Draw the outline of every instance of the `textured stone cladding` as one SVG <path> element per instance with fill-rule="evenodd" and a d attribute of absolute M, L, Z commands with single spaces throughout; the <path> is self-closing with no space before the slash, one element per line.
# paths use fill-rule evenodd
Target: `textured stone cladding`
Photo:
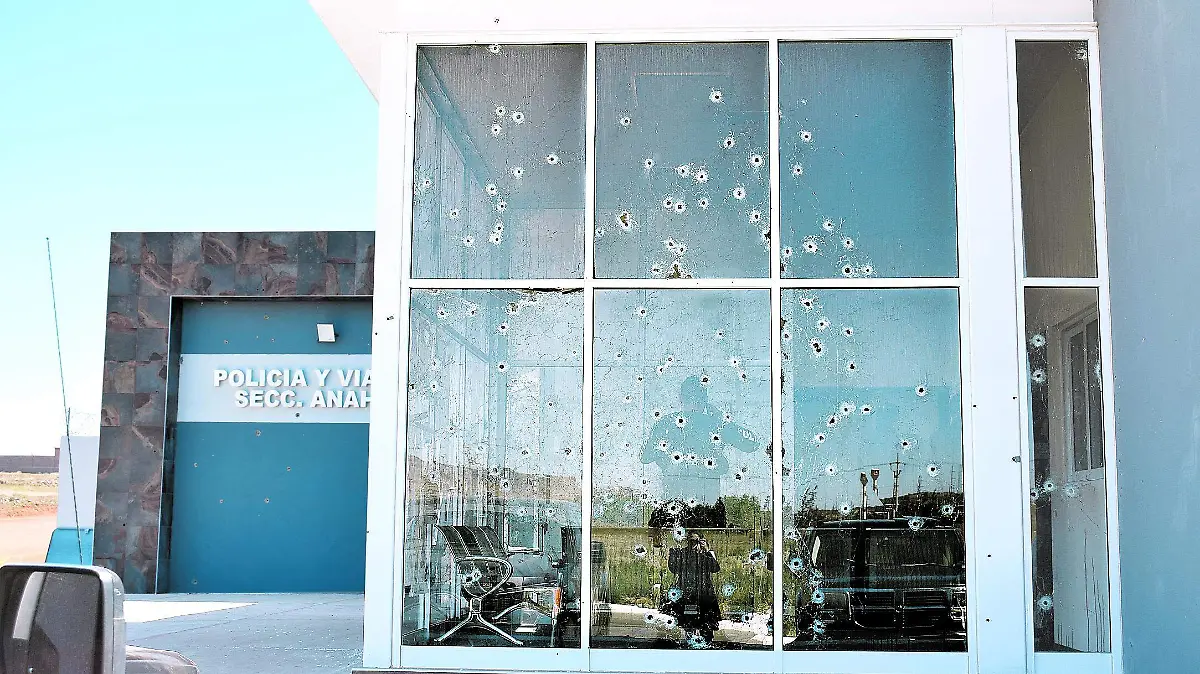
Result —
<path fill-rule="evenodd" d="M 146 593 L 164 589 L 169 551 L 173 467 L 172 442 L 166 437 L 168 400 L 168 347 L 173 297 L 319 297 L 373 294 L 374 232 L 324 232 L 216 233 L 115 233 L 111 235 L 97 493 L 94 563 L 117 572 L 129 593 Z"/>

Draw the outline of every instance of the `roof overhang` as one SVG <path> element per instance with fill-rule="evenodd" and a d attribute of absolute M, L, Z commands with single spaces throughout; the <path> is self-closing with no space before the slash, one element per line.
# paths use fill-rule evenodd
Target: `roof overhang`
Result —
<path fill-rule="evenodd" d="M 650 4 L 640 0 L 609 0 L 604 3 L 572 3 L 559 0 L 527 0 L 498 4 L 483 0 L 436 0 L 430 4 L 388 0 L 308 0 L 373 95 L 378 101 L 381 76 L 381 47 L 385 33 L 403 30 L 416 33 L 445 32 L 468 35 L 475 34 L 489 41 L 506 32 L 531 32 L 577 30 L 634 32 L 652 30 L 695 30 L 761 28 L 762 17 L 770 17 L 770 24 L 782 30 L 836 28 L 947 27 L 977 25 L 1093 25 L 1093 0 L 910 0 L 901 4 L 891 0 L 846 0 L 836 3 L 807 0 L 781 4 L 775 0 L 744 0 L 732 14 L 727 0 L 662 0 Z"/>
<path fill-rule="evenodd" d="M 396 11 L 394 0 L 309 0 L 310 4 L 377 101 L 379 97 L 382 33 L 390 22 L 389 13 Z"/>

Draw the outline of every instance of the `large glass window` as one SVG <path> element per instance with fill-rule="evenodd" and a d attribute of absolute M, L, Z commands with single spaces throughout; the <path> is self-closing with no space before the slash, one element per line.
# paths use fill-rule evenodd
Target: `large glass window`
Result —
<path fill-rule="evenodd" d="M 584 242 L 584 107 L 585 49 L 584 45 L 479 45 L 466 47 L 420 47 L 417 56 L 417 120 L 415 137 L 412 276 L 424 278 L 578 278 L 582 275 Z"/>
<path fill-rule="evenodd" d="M 597 45 L 596 180 L 596 276 L 603 278 L 658 278 L 769 277 L 770 215 L 767 46 L 766 42 L 726 44 L 613 44 Z"/>
<path fill-rule="evenodd" d="M 416 290 L 411 295 L 405 502 L 403 643 L 419 645 L 579 646 L 578 622 L 582 531 L 581 501 L 584 452 L 582 438 L 583 294 L 556 291 Z"/>
<path fill-rule="evenodd" d="M 772 645 L 772 536 L 770 294 L 768 290 L 600 290 L 596 292 L 593 415 L 592 646 L 610 648 L 697 648 L 770 649 Z"/>
<path fill-rule="evenodd" d="M 859 41 L 855 42 L 783 42 L 779 43 L 780 129 L 781 266 L 786 278 L 957 276 L 957 227 L 955 178 L 952 50 L 950 41 Z"/>
<path fill-rule="evenodd" d="M 785 552 L 785 648 L 856 650 L 966 650 L 966 557 L 960 376 L 958 298 L 956 288 L 782 291 L 783 405 Z"/>
<path fill-rule="evenodd" d="M 400 578 L 396 583 L 402 666 L 458 667 L 456 646 L 488 647 L 496 669 L 662 669 L 829 670 L 851 661 L 832 651 L 884 651 L 863 659 L 968 667 L 966 651 L 997 643 L 967 637 L 970 611 L 1014 635 L 1034 620 L 1037 650 L 1105 651 L 1110 648 L 1106 471 L 1111 463 L 1105 420 L 1103 291 L 1092 195 L 1086 43 L 1017 43 L 1017 82 L 1025 270 L 1018 289 L 1003 289 L 1018 269 L 1002 261 L 966 283 L 966 260 L 987 258 L 959 228 L 955 162 L 981 162 L 973 143 L 956 155 L 952 40 L 763 41 L 421 46 L 416 49 L 410 253 L 402 277 L 406 349 Z M 1009 466 L 1017 447 L 967 445 L 1003 424 L 1017 441 L 1016 412 L 978 403 L 980 387 L 997 385 L 996 357 L 1018 367 L 1014 343 L 1022 301 L 1028 362 L 1029 464 L 996 478 L 1013 490 L 984 489 L 964 471 L 968 465 Z M 997 493 L 1024 504 L 1024 474 L 1032 485 L 1032 602 L 968 591 L 968 564 L 984 575 L 984 559 L 1022 569 L 1021 534 L 976 548 Z M 962 301 L 983 296 L 1009 302 L 1008 333 L 987 336 Z M 1005 232 L 999 245 L 1007 257 L 1022 248 Z M 651 651 L 752 651 L 743 655 Z M 975 132 L 979 120 L 964 116 L 960 128 Z"/>

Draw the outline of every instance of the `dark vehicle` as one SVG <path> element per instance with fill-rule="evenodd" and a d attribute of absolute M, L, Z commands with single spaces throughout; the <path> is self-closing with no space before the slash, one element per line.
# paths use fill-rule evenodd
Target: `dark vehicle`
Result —
<path fill-rule="evenodd" d="M 933 518 L 905 518 L 831 521 L 802 531 L 800 551 L 790 556 L 788 567 L 796 579 L 798 638 L 786 647 L 790 649 L 832 648 L 862 650 L 966 650 L 966 595 L 965 544 L 959 528 L 942 524 Z"/>

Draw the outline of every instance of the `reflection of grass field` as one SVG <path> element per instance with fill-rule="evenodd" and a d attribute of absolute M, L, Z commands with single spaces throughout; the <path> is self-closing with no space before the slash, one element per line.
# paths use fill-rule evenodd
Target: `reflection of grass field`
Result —
<path fill-rule="evenodd" d="M 597 599 L 647 608 L 661 608 L 664 595 L 676 580 L 667 567 L 668 549 L 679 546 L 669 531 L 641 528 L 594 527 L 592 531 L 593 540 L 604 544 L 605 560 L 593 569 L 593 583 L 597 590 Z M 747 558 L 755 548 L 767 551 L 771 550 L 771 532 L 740 529 L 692 529 L 705 537 L 715 554 L 722 570 L 712 577 L 723 612 L 728 615 L 746 612 L 763 613 L 771 611 L 771 575 L 765 561 L 750 563 Z M 639 559 L 633 552 L 637 545 L 645 546 L 647 553 Z M 730 597 L 723 596 L 722 587 L 731 583 L 735 587 Z"/>

